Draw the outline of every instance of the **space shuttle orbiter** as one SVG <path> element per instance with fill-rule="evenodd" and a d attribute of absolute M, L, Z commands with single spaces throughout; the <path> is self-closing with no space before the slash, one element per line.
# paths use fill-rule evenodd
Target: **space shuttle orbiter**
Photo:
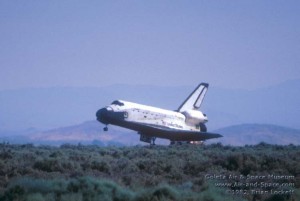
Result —
<path fill-rule="evenodd" d="M 203 141 L 209 139 L 222 137 L 222 135 L 208 132 L 205 124 L 208 120 L 207 116 L 199 110 L 208 89 L 209 84 L 205 83 L 201 83 L 196 88 L 180 106 L 176 111 L 167 110 L 150 106 L 119 100 L 113 101 L 110 105 L 98 110 L 96 114 L 97 120 L 106 125 L 103 130 L 108 131 L 107 125 L 110 124 L 119 126 L 137 131 L 140 136 L 140 140 L 151 144 L 155 144 L 155 139 L 160 138 L 169 139 L 172 144 L 178 142 L 188 142 Z"/>

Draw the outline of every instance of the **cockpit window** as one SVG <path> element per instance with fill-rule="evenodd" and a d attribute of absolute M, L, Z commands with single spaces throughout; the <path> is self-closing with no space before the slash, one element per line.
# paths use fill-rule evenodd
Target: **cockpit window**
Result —
<path fill-rule="evenodd" d="M 111 104 L 113 105 L 124 106 L 124 103 L 121 102 L 117 100 L 113 101 Z"/>

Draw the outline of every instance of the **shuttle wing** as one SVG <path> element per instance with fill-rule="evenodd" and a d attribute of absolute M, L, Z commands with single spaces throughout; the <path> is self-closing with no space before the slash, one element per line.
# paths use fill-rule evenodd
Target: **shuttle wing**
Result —
<path fill-rule="evenodd" d="M 204 132 L 192 131 L 173 129 L 165 127 L 163 127 L 156 126 L 144 124 L 140 126 L 144 128 L 140 130 L 139 131 L 140 134 L 152 137 L 157 137 L 171 140 L 172 141 L 201 141 L 209 139 L 223 137 L 222 135 L 216 133 Z"/>

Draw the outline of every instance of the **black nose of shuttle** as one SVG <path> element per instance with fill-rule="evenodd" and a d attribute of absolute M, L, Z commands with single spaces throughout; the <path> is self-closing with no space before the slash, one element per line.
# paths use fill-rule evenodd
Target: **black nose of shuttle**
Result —
<path fill-rule="evenodd" d="M 113 124 L 117 122 L 122 121 L 126 118 L 128 118 L 128 114 L 127 112 L 119 111 L 115 111 L 110 107 L 107 107 L 99 109 L 96 113 L 97 120 L 102 123 L 107 125 L 108 124 Z"/>
<path fill-rule="evenodd" d="M 107 108 L 103 108 L 99 109 L 96 113 L 97 120 L 104 124 L 107 124 L 108 123 L 107 120 L 108 115 L 109 111 L 108 112 Z"/>

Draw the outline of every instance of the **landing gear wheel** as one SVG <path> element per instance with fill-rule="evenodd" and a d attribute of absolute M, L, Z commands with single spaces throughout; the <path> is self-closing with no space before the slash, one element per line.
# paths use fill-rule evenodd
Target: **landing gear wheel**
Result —
<path fill-rule="evenodd" d="M 107 126 L 102 129 L 106 132 L 107 130 L 108 132 L 108 127 Z"/>
<path fill-rule="evenodd" d="M 205 124 L 201 123 L 199 124 L 200 128 L 200 131 L 203 132 L 207 132 L 207 128 Z"/>
<path fill-rule="evenodd" d="M 151 139 L 150 146 L 154 146 L 155 144 L 156 137 L 152 137 Z"/>

